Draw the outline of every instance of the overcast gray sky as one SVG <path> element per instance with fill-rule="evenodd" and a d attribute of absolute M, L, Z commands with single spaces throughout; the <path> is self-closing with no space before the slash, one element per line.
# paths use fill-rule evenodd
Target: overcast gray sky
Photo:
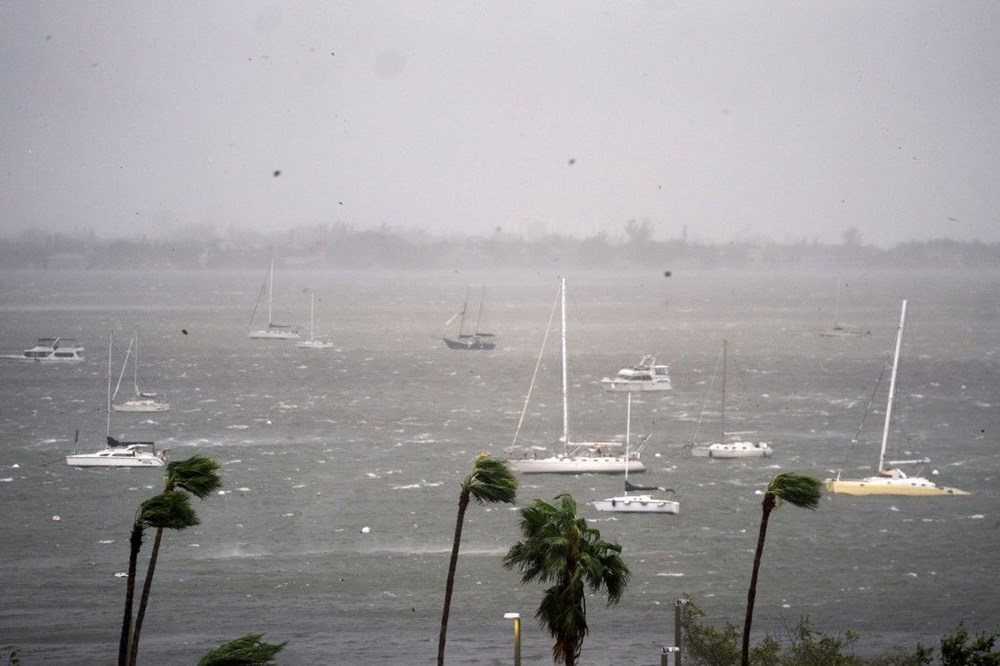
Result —
<path fill-rule="evenodd" d="M 73 2 L 0 0 L 0 231 L 94 229 L 102 236 L 164 233 L 206 223 L 223 232 L 226 228 L 277 229 L 322 222 L 487 234 L 494 230 L 618 235 L 630 219 L 650 221 L 658 239 L 680 237 L 709 242 L 748 240 L 839 242 L 846 228 L 858 227 L 864 242 L 882 246 L 936 238 L 1000 242 L 1000 4 L 994 0 L 951 2 L 711 2 L 463 1 L 379 2 Z"/>

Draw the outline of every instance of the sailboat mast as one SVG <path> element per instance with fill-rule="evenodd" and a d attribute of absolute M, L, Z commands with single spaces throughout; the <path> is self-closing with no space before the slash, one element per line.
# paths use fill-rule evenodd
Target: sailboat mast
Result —
<path fill-rule="evenodd" d="M 459 339 L 461 339 L 464 333 L 464 324 L 466 316 L 469 295 L 471 287 L 467 287 L 467 291 L 464 303 L 461 312 L 460 326 L 459 335 Z"/>
<path fill-rule="evenodd" d="M 111 386 L 112 364 L 112 355 L 113 329 L 109 334 L 108 368 L 107 396 L 106 411 L 106 424 L 107 436 L 110 437 L 111 400 Z"/>
<path fill-rule="evenodd" d="M 878 467 L 880 473 L 884 471 L 885 459 L 885 455 L 889 430 L 892 407 L 894 399 L 898 365 L 907 304 L 907 300 L 905 298 L 902 302 L 900 319 L 898 328 L 892 369 L 882 439 Z"/>
<path fill-rule="evenodd" d="M 630 454 L 630 431 L 631 409 L 631 391 L 627 391 L 627 417 L 625 441 L 625 494 L 628 495 L 628 476 L 630 464 L 629 456 Z"/>
<path fill-rule="evenodd" d="M 311 292 L 310 318 L 310 340 L 314 339 L 314 292 Z"/>
<path fill-rule="evenodd" d="M 562 331 L 561 338 L 562 374 L 563 421 L 563 437 L 564 447 L 568 447 L 569 443 L 568 428 L 568 399 L 567 358 L 566 315 L 566 297 L 565 278 L 561 278 L 561 327 Z"/>
<path fill-rule="evenodd" d="M 727 340 L 724 340 L 723 353 L 722 382 L 721 422 L 721 442 L 725 442 L 725 411 L 726 389 L 726 383 L 727 349 L 728 345 Z"/>
<path fill-rule="evenodd" d="M 273 285 L 273 272 L 274 262 L 273 258 L 270 262 L 269 279 L 268 308 L 268 327 L 271 328 L 272 318 Z"/>
<path fill-rule="evenodd" d="M 139 395 L 138 379 L 137 375 L 138 361 L 138 325 L 136 325 L 134 338 L 135 342 L 134 374 L 134 380 L 133 378 L 134 388 L 134 395 L 137 396 Z"/>
<path fill-rule="evenodd" d="M 476 325 L 474 333 L 478 335 L 481 329 L 480 330 L 481 317 L 485 295 L 485 284 L 482 288 L 481 298 L 477 315 Z"/>

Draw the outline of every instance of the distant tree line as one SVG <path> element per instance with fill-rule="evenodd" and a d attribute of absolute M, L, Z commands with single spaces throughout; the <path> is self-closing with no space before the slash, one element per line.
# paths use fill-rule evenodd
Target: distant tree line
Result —
<path fill-rule="evenodd" d="M 995 268 L 1000 266 L 1000 243 L 963 242 L 945 239 L 907 242 L 885 249 L 863 244 L 856 229 L 847 230 L 840 244 L 826 244 L 814 241 L 780 244 L 747 241 L 717 244 L 696 243 L 681 239 L 656 241 L 648 222 L 629 222 L 615 239 L 603 233 L 583 238 L 554 234 L 530 239 L 498 229 L 489 236 L 440 236 L 383 226 L 373 229 L 355 229 L 345 223 L 299 226 L 284 232 L 262 233 L 230 229 L 220 234 L 207 227 L 185 231 L 172 238 L 100 238 L 92 232 L 72 234 L 33 230 L 0 239 L 0 267 L 43 269 L 225 268 L 258 267 L 270 257 L 279 257 L 284 263 L 306 266 L 409 269 L 489 266 L 500 268 L 578 267 L 620 269 L 637 266 L 667 270 L 683 268 L 855 268 Z"/>

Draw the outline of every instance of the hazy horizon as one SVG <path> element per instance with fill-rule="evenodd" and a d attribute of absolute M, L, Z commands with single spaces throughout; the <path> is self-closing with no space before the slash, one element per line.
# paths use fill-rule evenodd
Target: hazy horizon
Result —
<path fill-rule="evenodd" d="M 765 7 L 716 2 L 557 3 L 331 3 L 64 4 L 0 1 L 0 119 L 4 170 L 0 232 L 93 230 L 102 237 L 156 237 L 202 228 L 273 232 L 320 223 L 484 236 L 498 229 L 527 236 L 543 232 L 570 235 L 619 234 L 630 220 L 648 221 L 658 241 L 685 236 L 694 243 L 838 241 L 853 227 L 864 244 L 886 247 L 913 240 L 1000 241 L 1000 125 L 994 119 L 1000 104 L 1000 4 L 778 3 Z"/>

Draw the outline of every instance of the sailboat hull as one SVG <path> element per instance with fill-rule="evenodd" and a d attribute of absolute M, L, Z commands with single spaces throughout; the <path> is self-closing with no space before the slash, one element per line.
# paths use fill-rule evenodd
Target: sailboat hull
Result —
<path fill-rule="evenodd" d="M 675 514 L 679 513 L 679 502 L 671 500 L 653 498 L 649 495 L 627 495 L 590 502 L 599 511 L 626 513 L 664 513 Z"/>
<path fill-rule="evenodd" d="M 442 338 L 449 349 L 462 350 L 491 350 L 496 348 L 496 339 L 492 336 L 476 335 L 474 336 L 461 336 L 457 339 L 453 338 Z"/>
<path fill-rule="evenodd" d="M 968 492 L 955 488 L 940 486 L 922 477 L 891 478 L 887 477 L 869 477 L 856 480 L 830 479 L 825 480 L 825 486 L 828 492 L 858 496 L 877 495 L 916 496 L 969 496 Z"/>
<path fill-rule="evenodd" d="M 112 405 L 112 409 L 117 412 L 122 412 L 145 413 L 169 411 L 170 407 L 169 403 L 160 402 L 153 399 L 135 399 Z"/>
<path fill-rule="evenodd" d="M 697 457 L 706 457 L 727 459 L 738 458 L 753 458 L 770 457 L 774 450 L 766 443 L 762 442 L 757 443 L 748 441 L 741 442 L 719 443 L 692 447 L 692 454 Z"/>
<path fill-rule="evenodd" d="M 625 460 L 622 456 L 608 457 L 574 456 L 552 456 L 544 458 L 534 458 L 516 459 L 509 461 L 509 466 L 514 471 L 527 474 L 538 473 L 582 474 L 587 473 L 612 474 L 636 473 L 645 471 L 645 465 L 638 459 Z"/>
<path fill-rule="evenodd" d="M 300 339 L 300 335 L 297 331 L 283 330 L 260 330 L 258 331 L 252 331 L 248 333 L 249 338 L 254 339 L 287 340 L 295 340 Z"/>

